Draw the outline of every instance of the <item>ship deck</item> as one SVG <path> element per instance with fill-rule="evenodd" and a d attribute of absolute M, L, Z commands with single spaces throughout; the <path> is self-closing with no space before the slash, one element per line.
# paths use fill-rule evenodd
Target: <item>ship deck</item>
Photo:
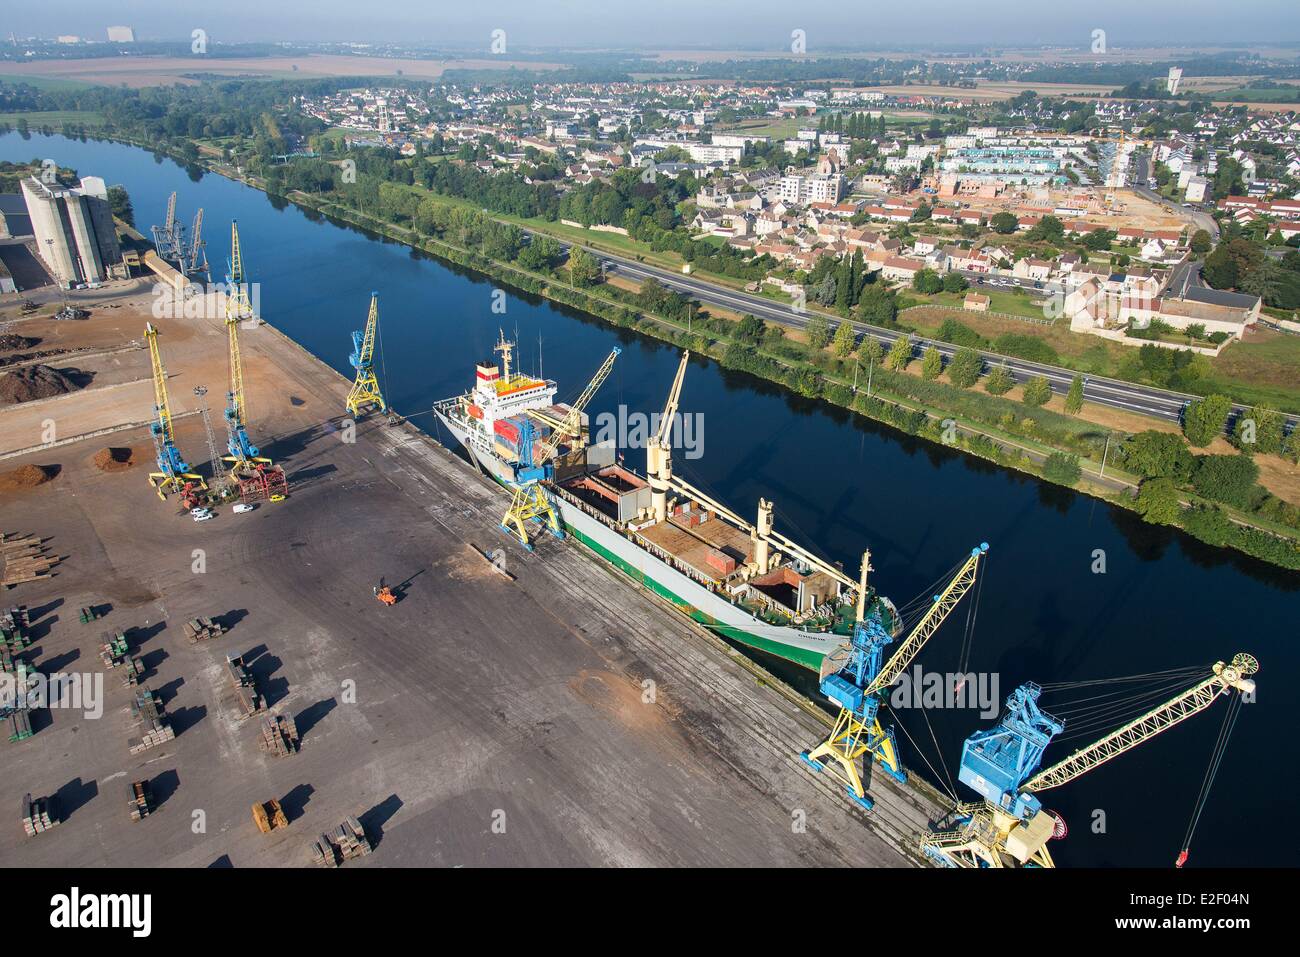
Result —
<path fill-rule="evenodd" d="M 640 534 L 647 540 L 713 580 L 721 581 L 724 576 L 706 560 L 711 551 L 718 551 L 734 559 L 739 566 L 749 559 L 752 543 L 747 534 L 718 518 L 709 519 L 694 527 L 685 526 L 678 515 L 666 521 L 641 530 Z"/>

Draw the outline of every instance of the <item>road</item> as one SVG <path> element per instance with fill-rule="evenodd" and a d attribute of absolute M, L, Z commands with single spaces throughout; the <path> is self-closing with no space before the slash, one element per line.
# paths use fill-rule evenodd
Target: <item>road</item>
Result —
<path fill-rule="evenodd" d="M 798 329 L 806 328 L 810 315 L 760 296 L 719 286 L 710 282 L 604 252 L 588 249 L 608 270 L 636 281 L 652 278 L 705 304 L 754 315 L 762 319 Z M 1187 404 L 1199 398 L 1193 395 L 1097 376 L 1085 376 L 1084 392 L 1087 401 L 1178 422 Z M 1076 373 L 1072 370 L 984 351 L 985 360 L 991 364 L 1005 364 L 1016 382 L 1023 382 L 1035 376 L 1045 376 L 1055 393 L 1066 394 Z M 880 340 L 887 351 L 896 338 L 907 333 L 853 321 L 853 326 L 860 335 L 870 335 Z M 952 358 L 959 347 L 913 335 L 914 355 L 933 345 L 946 360 Z M 1245 406 L 1234 406 L 1235 411 L 1243 411 Z M 1294 425 L 1297 417 L 1288 417 Z"/>

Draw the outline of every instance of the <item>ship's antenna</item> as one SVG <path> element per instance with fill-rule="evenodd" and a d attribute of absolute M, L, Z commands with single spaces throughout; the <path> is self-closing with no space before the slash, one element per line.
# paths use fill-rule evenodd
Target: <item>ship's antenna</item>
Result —
<path fill-rule="evenodd" d="M 538 359 L 538 379 L 544 381 L 543 370 L 542 345 L 543 339 L 540 331 L 539 330 L 538 342 L 539 346 Z"/>

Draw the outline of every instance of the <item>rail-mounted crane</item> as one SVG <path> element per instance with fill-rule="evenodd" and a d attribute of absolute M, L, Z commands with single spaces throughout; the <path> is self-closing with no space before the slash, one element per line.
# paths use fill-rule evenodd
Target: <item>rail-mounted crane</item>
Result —
<path fill-rule="evenodd" d="M 387 406 L 374 371 L 373 362 L 377 334 L 378 312 L 378 293 L 373 291 L 365 330 L 352 332 L 353 350 L 349 358 L 350 363 L 356 371 L 356 376 L 346 401 L 346 408 L 354 418 L 371 408 L 377 407 L 380 412 L 387 412 Z"/>
<path fill-rule="evenodd" d="M 165 500 L 167 491 L 175 491 L 184 494 L 189 488 L 207 489 L 203 480 L 184 459 L 176 445 L 166 383 L 166 373 L 163 365 L 157 340 L 159 331 L 151 323 L 147 323 L 145 333 L 150 355 L 155 396 L 154 419 L 150 424 L 150 432 L 155 448 L 158 471 L 149 474 L 149 479 L 160 498 Z"/>
<path fill-rule="evenodd" d="M 667 504 L 668 494 L 672 487 L 671 440 L 672 430 L 678 409 L 681 391 L 690 355 L 689 351 L 684 351 L 661 417 L 658 430 L 647 443 L 647 479 L 651 489 L 652 510 L 656 522 L 664 522 L 667 517 Z"/>
<path fill-rule="evenodd" d="M 1235 691 L 1247 694 L 1254 692 L 1258 661 L 1249 654 L 1239 653 L 1227 664 L 1221 661 L 1212 665 L 1211 674 L 1178 695 L 1042 771 L 1034 773 L 1049 742 L 1064 729 L 1064 722 L 1038 708 L 1041 687 L 1030 682 L 1020 686 L 1008 697 L 1006 714 L 997 726 L 971 735 L 964 744 L 959 780 L 977 792 L 984 800 L 956 808 L 956 827 L 923 837 L 920 849 L 933 860 L 950 867 L 1054 867 L 1046 842 L 1061 833 L 1061 819 L 1043 808 L 1037 794 L 1065 784 L 1213 705 L 1215 701 Z M 1188 851 L 1184 848 L 1178 861 L 1180 867 Z"/>
<path fill-rule="evenodd" d="M 512 463 L 513 475 L 513 491 L 512 502 L 501 523 L 502 528 L 516 537 L 526 549 L 533 550 L 528 534 L 528 522 L 538 518 L 555 537 L 562 539 L 565 535 L 555 506 L 544 484 L 554 477 L 553 460 L 565 439 L 581 435 L 583 410 L 609 375 L 622 349 L 615 346 L 562 421 L 542 443 L 536 443 L 536 430 L 525 416 L 520 427 L 518 460 Z"/>
<path fill-rule="evenodd" d="M 886 728 L 878 718 L 882 696 L 901 675 L 976 580 L 979 562 L 989 549 L 987 542 L 973 549 L 944 589 L 939 593 L 888 662 L 882 663 L 885 647 L 894 640 L 894 627 L 883 620 L 888 613 L 879 602 L 866 609 L 867 575 L 871 569 L 869 553 L 864 555 L 858 594 L 857 618 L 846 663 L 836 672 L 826 675 L 819 684 L 823 694 L 842 709 L 828 738 L 816 748 L 800 755 L 816 772 L 828 771 L 843 783 L 851 799 L 869 811 L 874 803 L 867 796 L 856 763 L 870 753 L 885 772 L 900 782 L 905 781 L 892 726 Z"/>
<path fill-rule="evenodd" d="M 226 298 L 226 327 L 228 339 L 229 369 L 229 387 L 226 395 L 227 403 L 224 413 L 228 435 L 228 454 L 222 457 L 236 477 L 249 475 L 255 472 L 258 465 L 270 465 L 272 460 L 260 455 L 260 449 L 251 442 L 247 432 L 247 414 L 238 336 L 238 327 L 242 321 L 255 318 L 245 279 L 237 223 L 232 220 L 231 235 L 231 254 L 228 264 Z"/>

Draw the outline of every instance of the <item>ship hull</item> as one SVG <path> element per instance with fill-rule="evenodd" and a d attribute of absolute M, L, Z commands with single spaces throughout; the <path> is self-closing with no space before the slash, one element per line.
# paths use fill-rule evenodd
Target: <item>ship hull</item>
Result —
<path fill-rule="evenodd" d="M 566 531 L 593 553 L 694 620 L 725 638 L 816 671 L 821 669 L 824 658 L 842 646 L 847 639 L 838 635 L 805 631 L 787 626 L 768 624 L 731 603 L 637 546 L 617 531 L 558 494 L 554 499 Z M 436 408 L 438 418 L 462 445 L 475 465 L 504 486 L 510 487 L 510 467 L 494 455 L 476 447 L 467 431 Z"/>

